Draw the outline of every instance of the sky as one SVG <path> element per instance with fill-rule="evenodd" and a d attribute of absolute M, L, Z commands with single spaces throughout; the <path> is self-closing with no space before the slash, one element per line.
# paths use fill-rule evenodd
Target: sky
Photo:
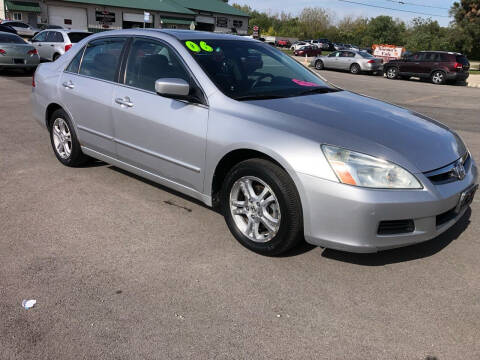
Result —
<path fill-rule="evenodd" d="M 229 0 L 230 4 L 236 3 L 242 5 L 248 5 L 254 9 L 261 11 L 270 11 L 274 13 L 285 11 L 296 15 L 305 7 L 322 7 L 330 10 L 335 14 L 337 19 L 340 19 L 347 15 L 351 15 L 355 17 L 374 17 L 380 15 L 389 15 L 395 18 L 399 18 L 407 22 L 416 17 L 431 18 L 438 21 L 443 26 L 447 26 L 452 19 L 449 16 L 448 11 L 455 0 L 350 0 L 353 2 L 366 4 L 400 10 L 416 12 L 432 15 L 424 15 L 378 8 L 340 1 L 341 0 Z M 404 1 L 404 5 L 399 3 Z"/>

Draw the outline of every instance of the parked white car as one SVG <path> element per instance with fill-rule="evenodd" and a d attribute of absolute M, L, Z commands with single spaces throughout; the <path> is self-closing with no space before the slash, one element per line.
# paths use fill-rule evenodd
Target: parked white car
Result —
<path fill-rule="evenodd" d="M 45 30 L 36 35 L 32 40 L 32 44 L 37 50 L 39 55 L 42 60 L 54 61 L 72 47 L 76 43 L 92 34 L 89 32 L 78 30 L 67 30 L 57 29 L 53 30 Z"/>
<path fill-rule="evenodd" d="M 294 43 L 293 43 L 290 48 L 290 49 L 294 51 L 299 49 L 300 48 L 304 46 L 309 45 L 307 42 L 303 41 L 298 41 Z"/>

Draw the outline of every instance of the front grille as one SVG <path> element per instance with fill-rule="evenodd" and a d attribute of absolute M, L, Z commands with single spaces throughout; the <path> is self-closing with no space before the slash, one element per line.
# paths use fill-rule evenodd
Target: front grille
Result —
<path fill-rule="evenodd" d="M 457 181 L 459 180 L 456 175 L 454 169 L 457 162 L 448 165 L 440 169 L 439 169 L 425 173 L 425 176 L 435 185 L 439 185 Z M 461 158 L 465 170 L 469 170 L 471 159 L 468 153 Z"/>
<path fill-rule="evenodd" d="M 398 220 L 384 221 L 380 222 L 378 229 L 378 235 L 388 235 L 403 234 L 410 233 L 414 232 L 415 228 L 414 221 L 410 219 L 408 220 Z"/>
<path fill-rule="evenodd" d="M 456 207 L 455 207 L 450 210 L 436 216 L 436 226 L 438 227 L 454 219 L 458 215 L 456 211 Z"/>

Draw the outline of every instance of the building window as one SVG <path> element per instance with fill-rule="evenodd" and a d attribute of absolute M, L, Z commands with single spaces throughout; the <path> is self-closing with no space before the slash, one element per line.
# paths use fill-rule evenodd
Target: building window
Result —
<path fill-rule="evenodd" d="M 226 17 L 217 17 L 217 26 L 220 27 L 224 27 L 224 28 L 228 27 L 228 18 Z"/>
<path fill-rule="evenodd" d="M 13 12 L 13 20 L 20 21 L 22 21 L 22 13 L 15 12 L 14 14 Z"/>
<path fill-rule="evenodd" d="M 243 25 L 243 21 L 241 20 L 233 20 L 233 27 L 238 28 L 242 27 Z"/>

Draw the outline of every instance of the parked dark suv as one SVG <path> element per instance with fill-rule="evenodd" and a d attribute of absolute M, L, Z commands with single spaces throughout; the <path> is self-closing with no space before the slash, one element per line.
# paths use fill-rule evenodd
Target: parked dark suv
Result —
<path fill-rule="evenodd" d="M 432 51 L 423 51 L 411 55 L 400 60 L 392 60 L 385 65 L 385 73 L 389 79 L 394 79 L 399 78 L 408 80 L 411 76 L 429 79 L 435 84 L 444 84 L 448 81 L 456 82 L 466 80 L 469 76 L 469 72 L 470 64 L 467 58 L 462 54 L 450 52 Z"/>

